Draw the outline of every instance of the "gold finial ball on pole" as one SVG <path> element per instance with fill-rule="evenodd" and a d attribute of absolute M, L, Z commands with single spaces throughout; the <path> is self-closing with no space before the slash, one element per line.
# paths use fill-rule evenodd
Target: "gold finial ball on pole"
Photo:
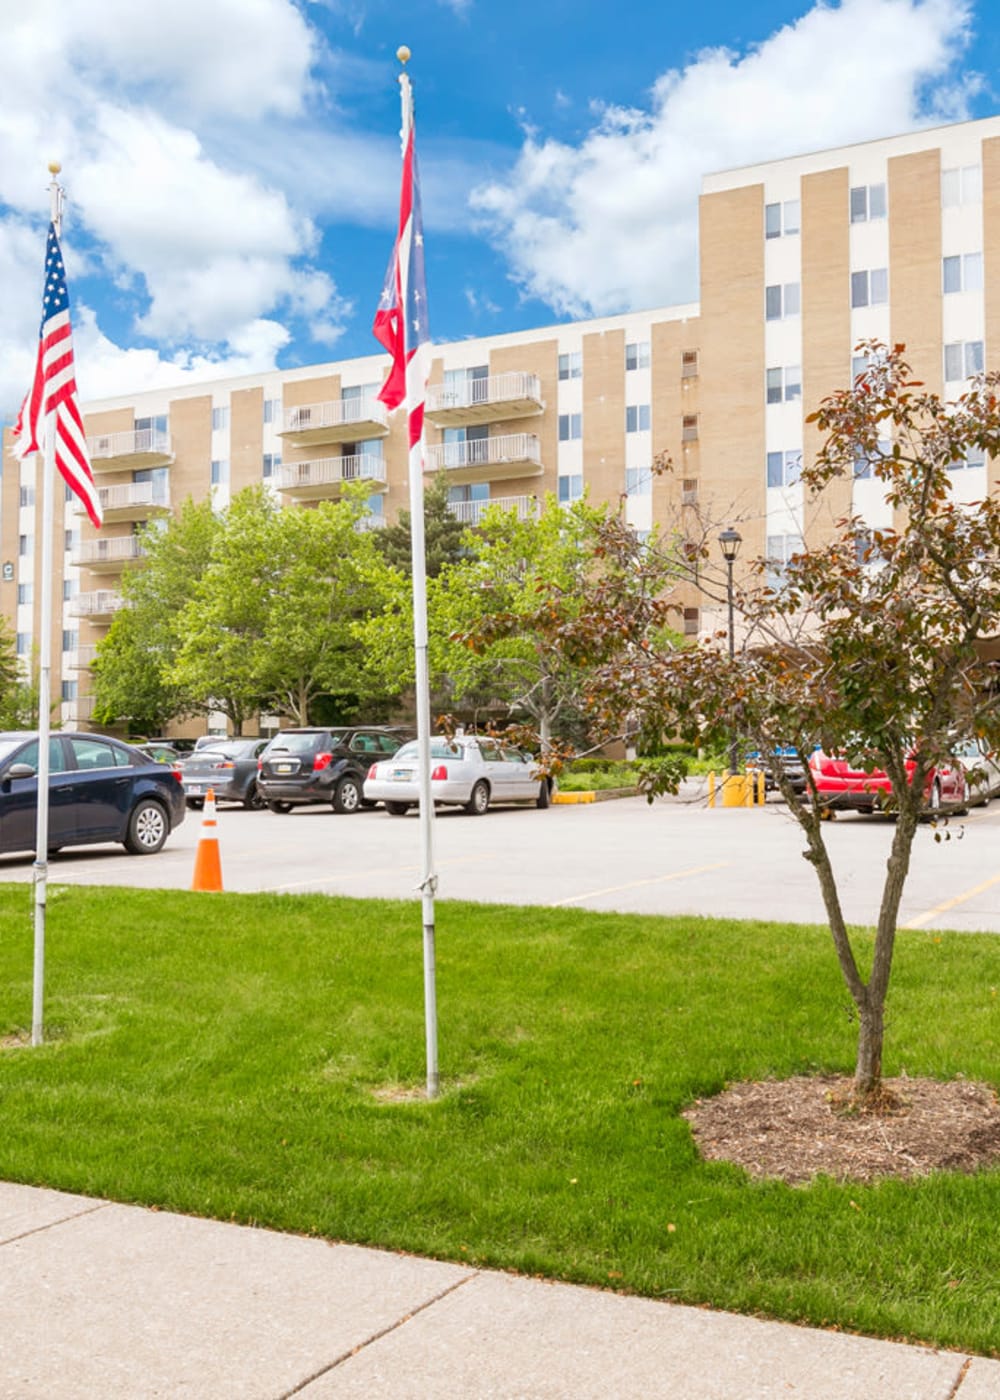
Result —
<path fill-rule="evenodd" d="M 48 164 L 48 171 L 54 176 L 58 175 L 61 171 L 61 165 L 58 161 L 53 161 Z"/>
<path fill-rule="evenodd" d="M 400 63 L 404 65 L 408 62 L 411 56 L 411 51 L 407 46 L 403 45 L 397 49 L 396 56 Z"/>

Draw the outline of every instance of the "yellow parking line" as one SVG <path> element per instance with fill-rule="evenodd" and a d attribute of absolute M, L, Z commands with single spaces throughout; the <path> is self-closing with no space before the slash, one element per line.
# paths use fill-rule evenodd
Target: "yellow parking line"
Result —
<path fill-rule="evenodd" d="M 313 888 L 320 885 L 373 876 L 396 875 L 420 872 L 420 866 L 416 864 L 408 864 L 362 870 L 344 871 L 309 880 L 269 887 L 270 892 L 280 893 L 305 888 Z M 494 861 L 498 857 L 494 855 L 479 855 L 477 856 L 450 858 L 437 862 L 436 869 L 440 869 L 459 865 Z"/>
<path fill-rule="evenodd" d="M 590 891 L 584 894 L 553 902 L 550 908 L 581 903 L 585 900 L 640 887 L 690 877 L 729 866 L 731 862 L 717 862 L 711 864 L 650 878 Z"/>
<path fill-rule="evenodd" d="M 922 927 L 933 919 L 985 891 L 1000 882 L 1000 873 L 963 893 L 939 904 L 899 926 L 904 929 L 914 929 Z"/>

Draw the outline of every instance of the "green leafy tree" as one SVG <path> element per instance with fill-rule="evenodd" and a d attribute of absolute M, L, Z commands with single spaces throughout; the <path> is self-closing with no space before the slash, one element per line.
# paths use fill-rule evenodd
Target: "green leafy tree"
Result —
<path fill-rule="evenodd" d="M 122 576 L 121 589 L 126 605 L 116 613 L 106 638 L 100 643 L 93 669 L 94 719 L 107 724 L 127 719 L 137 731 L 160 733 L 168 720 L 208 709 L 197 695 L 174 679 L 171 672 L 182 641 L 178 621 L 211 556 L 212 545 L 221 527 L 208 502 L 196 504 L 188 498 L 177 515 L 164 526 L 152 525 L 142 533 L 143 560 L 127 567 Z"/>
<path fill-rule="evenodd" d="M 0 726 L 14 728 L 33 721 L 32 714 L 37 711 L 37 689 L 33 689 L 30 679 L 24 678 L 17 656 L 15 636 L 6 618 L 0 615 Z M 30 704 L 33 693 L 34 703 Z"/>
<path fill-rule="evenodd" d="M 445 566 L 460 559 L 464 550 L 465 527 L 455 516 L 449 505 L 449 485 L 446 471 L 439 471 L 424 491 L 425 570 L 428 578 L 436 578 Z M 389 564 L 408 576 L 412 570 L 412 546 L 411 515 L 409 510 L 401 510 L 397 521 L 377 533 L 378 543 L 384 557 Z"/>
<path fill-rule="evenodd" d="M 783 743 L 848 754 L 854 764 L 888 773 L 896 819 L 869 962 L 847 928 L 825 835 L 827 803 L 810 774 L 806 800 L 798 799 L 778 762 L 776 780 L 805 836 L 805 857 L 816 870 L 838 962 L 856 1011 L 858 1028 L 854 1091 L 858 1102 L 873 1101 L 881 1092 L 886 1007 L 900 906 L 918 823 L 935 794 L 934 769 L 948 762 L 957 735 L 975 732 L 993 749 L 1000 745 L 1000 706 L 988 640 L 1000 632 L 1000 506 L 991 495 L 969 505 L 953 499 L 951 470 L 974 453 L 1000 456 L 1000 374 L 985 375 L 955 403 L 946 403 L 914 381 L 901 351 L 867 344 L 871 366 L 852 388 L 827 398 L 812 419 L 827 436 L 817 459 L 802 469 L 808 512 L 828 521 L 822 537 L 785 564 L 779 586 L 768 586 L 769 560 L 758 560 L 737 597 L 739 621 L 732 660 L 725 631 L 692 650 L 657 644 L 656 633 L 675 607 L 676 562 L 656 548 L 637 556 L 617 521 L 602 527 L 599 551 L 606 564 L 582 603 L 553 582 L 541 590 L 535 620 L 571 656 L 592 665 L 589 699 L 603 728 L 619 725 L 626 714 L 664 725 L 688 739 L 723 749 L 735 734 L 768 752 Z M 859 458 L 882 487 L 894 524 L 872 530 L 855 515 L 837 517 L 836 500 L 848 501 Z M 703 548 L 700 577 L 711 588 L 712 560 Z"/>
<path fill-rule="evenodd" d="M 349 491 L 344 500 L 307 509 L 280 508 L 263 488 L 253 487 L 235 496 L 214 540 L 211 557 L 177 622 L 181 643 L 170 675 L 174 683 L 226 714 L 237 733 L 256 710 L 275 708 L 299 724 L 308 723 L 311 706 L 323 695 L 356 705 L 361 702 L 367 677 L 356 629 L 370 606 L 370 579 L 377 551 L 372 534 L 355 528 L 364 508 L 359 495 Z"/>

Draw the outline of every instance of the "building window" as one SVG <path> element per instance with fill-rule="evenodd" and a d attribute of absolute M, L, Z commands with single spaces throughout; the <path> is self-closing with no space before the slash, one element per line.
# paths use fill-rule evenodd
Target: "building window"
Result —
<path fill-rule="evenodd" d="M 778 320 L 798 316 L 800 311 L 800 283 L 792 283 L 767 286 L 765 290 L 766 320 Z"/>
<path fill-rule="evenodd" d="M 229 406 L 221 406 L 212 408 L 212 432 L 227 430 L 229 426 Z"/>
<path fill-rule="evenodd" d="M 872 465 L 882 459 L 892 455 L 892 444 L 890 439 L 878 439 L 875 452 L 870 452 L 860 445 L 855 445 L 853 450 L 854 460 L 854 467 L 853 474 L 855 479 L 869 479 L 871 475 Z"/>
<path fill-rule="evenodd" d="M 79 632 L 76 630 L 63 630 L 62 637 L 62 652 L 76 652 L 79 642 Z"/>
<path fill-rule="evenodd" d="M 157 415 L 138 418 L 134 419 L 134 430 L 138 433 L 142 432 L 155 433 L 161 435 L 166 435 L 168 428 L 168 415 Z"/>
<path fill-rule="evenodd" d="M 558 500 L 560 505 L 567 505 L 583 497 L 583 478 L 581 474 L 562 476 L 558 477 Z"/>
<path fill-rule="evenodd" d="M 75 680 L 63 680 L 61 683 L 61 699 L 68 702 L 77 700 L 78 692 L 78 682 Z"/>
<path fill-rule="evenodd" d="M 699 418 L 697 414 L 685 415 L 682 418 L 682 442 L 698 441 L 699 433 Z"/>
<path fill-rule="evenodd" d="M 19 492 L 19 503 L 21 507 L 30 507 L 34 505 L 35 501 L 35 492 L 33 487 L 22 485 Z"/>
<path fill-rule="evenodd" d="M 800 200 L 791 200 L 781 203 L 765 204 L 765 238 L 769 240 L 783 236 L 797 235 L 800 231 Z"/>
<path fill-rule="evenodd" d="M 952 207 L 965 204 L 977 204 L 982 202 L 982 178 L 981 165 L 944 169 L 941 173 L 941 201 L 943 207 Z"/>
<path fill-rule="evenodd" d="M 263 402 L 263 420 L 264 424 L 280 423 L 281 419 L 281 398 L 269 399 L 265 398 Z"/>
<path fill-rule="evenodd" d="M 650 405 L 631 405 L 626 407 L 626 432 L 631 433 L 650 430 L 651 424 L 651 410 Z"/>
<path fill-rule="evenodd" d="M 625 365 L 626 371 L 630 371 L 650 367 L 650 345 L 649 341 L 627 343 L 625 349 Z"/>
<path fill-rule="evenodd" d="M 65 602 L 75 597 L 78 591 L 78 582 L 74 579 L 63 579 L 62 596 Z"/>
<path fill-rule="evenodd" d="M 30 652 L 31 642 L 31 634 L 27 632 L 18 632 L 16 635 L 16 654 L 20 656 L 26 655 Z"/>
<path fill-rule="evenodd" d="M 888 270 L 883 268 L 851 273 L 851 307 L 856 308 L 886 304 L 888 300 Z"/>
<path fill-rule="evenodd" d="M 33 551 L 33 537 L 29 534 L 21 534 L 19 537 L 19 544 L 18 551 L 20 557 L 25 557 L 31 555 Z"/>
<path fill-rule="evenodd" d="M 778 589 L 782 588 L 786 566 L 794 556 L 802 551 L 804 546 L 801 535 L 793 534 L 767 535 L 767 560 L 766 581 L 769 588 Z"/>
<path fill-rule="evenodd" d="M 766 403 L 771 404 L 800 400 L 802 393 L 800 366 L 773 367 L 766 370 Z"/>
<path fill-rule="evenodd" d="M 698 607 L 685 607 L 683 610 L 683 631 L 685 636 L 689 636 L 698 635 L 700 618 Z"/>
<path fill-rule="evenodd" d="M 448 487 L 448 504 L 458 504 L 472 502 L 482 502 L 490 500 L 490 484 L 486 483 L 472 483 Z"/>
<path fill-rule="evenodd" d="M 229 463 L 228 459 L 211 460 L 211 485 L 218 485 L 226 484 L 229 480 Z"/>
<path fill-rule="evenodd" d="M 952 471 L 970 469 L 984 468 L 986 462 L 985 453 L 982 449 L 971 448 L 964 459 L 948 464 L 948 469 Z"/>
<path fill-rule="evenodd" d="M 32 584 L 28 583 L 19 583 L 17 587 L 17 604 L 30 604 L 32 601 Z"/>
<path fill-rule="evenodd" d="M 688 378 L 697 376 L 699 372 L 699 354 L 697 350 L 682 351 L 681 378 Z"/>
<path fill-rule="evenodd" d="M 850 222 L 854 223 L 885 219 L 887 215 L 886 184 L 882 183 L 868 186 L 852 187 L 850 191 Z"/>
<path fill-rule="evenodd" d="M 641 496 L 650 495 L 652 490 L 652 471 L 648 466 L 639 468 L 627 468 L 625 475 L 625 494 L 631 496 Z"/>
<path fill-rule="evenodd" d="M 946 382 L 960 381 L 984 371 L 984 343 L 979 341 L 947 343 L 944 348 L 944 377 Z"/>
<path fill-rule="evenodd" d="M 791 487 L 799 481 L 802 462 L 801 449 L 796 450 L 767 452 L 767 486 L 772 487 Z"/>
<path fill-rule="evenodd" d="M 64 530 L 64 547 L 65 551 L 70 552 L 79 546 L 80 540 L 80 530 L 76 528 Z"/>
<path fill-rule="evenodd" d="M 698 498 L 698 479 L 683 479 L 681 497 L 682 505 L 693 505 L 697 504 Z"/>
<path fill-rule="evenodd" d="M 942 289 L 945 294 L 982 290 L 983 284 L 983 266 L 981 253 L 968 254 L 944 257 L 942 267 L 943 272 Z"/>
<path fill-rule="evenodd" d="M 264 453 L 262 459 L 262 474 L 264 479 L 269 478 L 281 464 L 281 453 Z"/>
<path fill-rule="evenodd" d="M 565 354 L 560 354 L 558 358 L 558 379 L 561 381 L 582 378 L 582 352 L 570 352 Z"/>
<path fill-rule="evenodd" d="M 579 440 L 582 436 L 582 414 L 559 414 L 558 425 L 558 437 L 559 441 Z"/>

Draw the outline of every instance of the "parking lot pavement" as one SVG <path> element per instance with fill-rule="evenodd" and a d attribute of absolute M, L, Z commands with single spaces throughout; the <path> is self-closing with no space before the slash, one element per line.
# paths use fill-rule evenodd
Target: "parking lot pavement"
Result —
<path fill-rule="evenodd" d="M 660 799 L 650 807 L 641 797 L 590 805 L 494 809 L 481 818 L 444 810 L 435 818 L 435 846 L 440 898 L 640 912 L 826 922 L 814 870 L 802 857 L 804 842 L 800 827 L 780 803 L 756 809 L 707 809 L 700 800 Z M 324 893 L 416 900 L 420 853 L 418 817 L 395 818 L 378 809 L 340 817 L 321 807 L 304 807 L 284 815 L 221 808 L 218 823 L 224 888 L 236 892 Z M 899 922 L 917 931 L 941 929 L 1000 931 L 1000 803 L 934 828 L 919 828 Z M 192 812 L 158 856 L 132 858 L 118 847 L 67 849 L 50 863 L 51 882 L 189 889 L 202 819 Z M 825 828 L 849 923 L 874 923 L 894 826 L 889 819 L 845 814 Z M 0 880 L 31 883 L 31 858 L 0 858 Z"/>

